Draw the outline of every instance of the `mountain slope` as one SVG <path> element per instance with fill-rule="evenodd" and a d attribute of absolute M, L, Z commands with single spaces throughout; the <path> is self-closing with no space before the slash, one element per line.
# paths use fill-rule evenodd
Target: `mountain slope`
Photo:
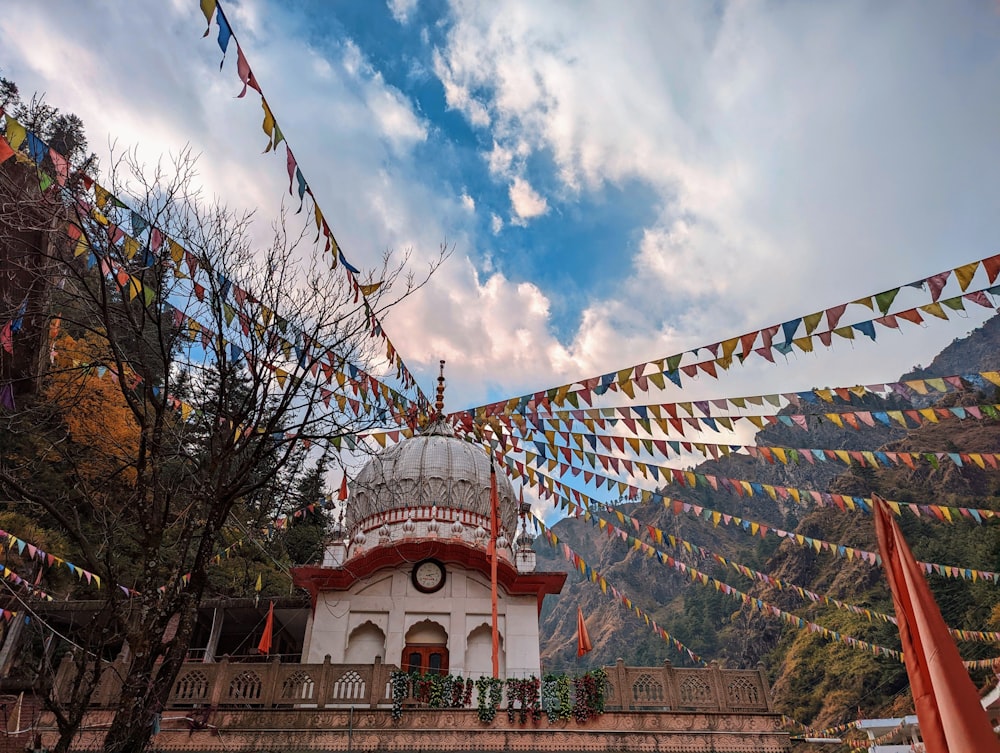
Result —
<path fill-rule="evenodd" d="M 564 519 L 552 530 L 605 578 L 678 639 L 706 659 L 718 659 L 730 666 L 752 666 L 762 660 L 772 677 L 778 709 L 805 723 L 823 726 L 853 719 L 859 715 L 907 708 L 905 670 L 897 660 L 872 655 L 783 623 L 634 551 L 582 519 Z M 739 563 L 824 595 L 891 614 L 893 608 L 879 568 L 804 548 L 770 535 L 752 537 L 742 530 L 651 505 L 626 505 L 621 510 L 639 521 L 642 532 L 628 531 L 646 540 L 645 525 L 653 525 Z M 968 465 L 918 463 L 916 468 L 849 468 L 839 463 L 772 465 L 743 455 L 700 463 L 695 472 L 790 486 L 869 496 L 872 491 L 900 501 L 1000 509 L 1000 473 Z M 612 663 L 618 656 L 633 664 L 654 664 L 667 659 L 683 665 L 687 661 L 635 616 L 573 570 L 561 596 L 546 602 L 542 617 L 544 666 L 562 668 Z M 777 425 L 758 432 L 757 444 L 791 447 L 910 451 L 1000 452 L 1000 421 L 951 421 L 927 424 L 915 430 L 878 425 L 859 431 L 839 429 L 829 422 L 811 423 L 808 431 Z M 662 491 L 685 501 L 808 536 L 874 551 L 874 525 L 869 515 L 803 505 L 762 495 L 742 497 L 729 493 L 669 486 Z M 660 549 L 720 580 L 797 615 L 844 634 L 892 648 L 899 647 L 895 626 L 803 600 L 796 592 L 755 582 L 709 559 L 664 545 Z M 920 560 L 1000 572 L 1000 538 L 996 523 L 980 526 L 964 521 L 949 525 L 904 514 L 900 524 Z M 929 366 L 906 374 L 907 380 L 1000 369 L 1000 318 L 995 317 L 965 338 L 952 342 Z M 950 626 L 973 630 L 994 629 L 992 611 L 1000 601 L 997 586 L 931 576 L 931 583 Z M 984 389 L 942 395 L 938 406 L 967 405 L 998 401 L 995 388 L 988 384 Z M 595 651 L 576 660 L 576 606 L 582 607 Z M 540 569 L 571 569 L 541 538 L 536 543 Z M 886 400 L 870 394 L 864 401 L 867 410 L 903 409 L 911 405 L 897 394 Z M 973 659 L 997 656 L 996 648 L 984 643 L 961 643 L 962 657 Z M 855 410 L 856 403 L 811 410 Z"/>

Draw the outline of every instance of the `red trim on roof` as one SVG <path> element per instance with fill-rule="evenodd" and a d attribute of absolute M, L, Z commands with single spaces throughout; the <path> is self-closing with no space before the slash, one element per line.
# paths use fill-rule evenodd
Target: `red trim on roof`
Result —
<path fill-rule="evenodd" d="M 376 546 L 345 562 L 342 567 L 334 568 L 309 565 L 292 568 L 293 583 L 309 591 L 314 609 L 320 591 L 347 591 L 356 583 L 383 569 L 394 568 L 428 558 L 434 558 L 446 564 L 460 565 L 489 577 L 490 561 L 485 550 L 454 540 L 420 540 L 398 542 L 385 546 Z M 509 595 L 536 595 L 539 611 L 546 594 L 559 594 L 567 577 L 566 572 L 535 572 L 522 574 L 508 561 L 501 558 L 498 562 L 498 585 Z"/>

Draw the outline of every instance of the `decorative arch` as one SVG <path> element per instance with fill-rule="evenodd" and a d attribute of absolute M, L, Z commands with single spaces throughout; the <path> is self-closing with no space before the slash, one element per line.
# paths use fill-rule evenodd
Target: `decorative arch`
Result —
<path fill-rule="evenodd" d="M 448 633 L 442 625 L 430 619 L 424 619 L 411 626 L 405 635 L 405 643 L 400 661 L 400 667 L 405 671 L 423 674 L 447 674 L 449 667 Z"/>
<path fill-rule="evenodd" d="M 180 676 L 175 683 L 174 694 L 176 700 L 184 702 L 194 702 L 201 701 L 207 698 L 209 686 L 207 676 L 199 670 L 195 670 L 186 673 Z"/>
<path fill-rule="evenodd" d="M 465 670 L 473 675 L 492 675 L 492 627 L 485 622 L 476 627 L 468 634 L 466 642 Z M 504 637 L 501 631 L 499 638 L 499 650 L 498 654 L 500 675 L 505 677 L 505 654 Z"/>
<path fill-rule="evenodd" d="M 385 659 L 385 634 L 381 628 L 369 620 L 354 628 L 349 634 L 344 662 L 350 664 L 372 664 L 375 658 Z"/>

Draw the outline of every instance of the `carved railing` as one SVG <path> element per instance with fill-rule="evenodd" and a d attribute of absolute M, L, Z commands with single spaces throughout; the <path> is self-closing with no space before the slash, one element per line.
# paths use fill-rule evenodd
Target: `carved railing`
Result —
<path fill-rule="evenodd" d="M 605 698 L 606 710 L 641 711 L 704 711 L 762 713 L 773 712 L 773 707 L 763 666 L 751 670 L 737 670 L 721 669 L 715 661 L 706 668 L 674 668 L 669 661 L 658 667 L 629 667 L 620 659 L 614 666 L 605 668 L 609 684 Z"/>
<path fill-rule="evenodd" d="M 333 664 L 328 660 L 321 664 L 282 663 L 276 659 L 266 662 L 231 662 L 225 659 L 215 663 L 185 662 L 173 683 L 167 702 L 169 708 L 242 708 L 246 709 L 367 707 L 391 708 L 390 675 L 399 668 L 376 660 L 374 664 Z M 605 695 L 605 710 L 610 711 L 688 711 L 742 713 L 770 713 L 773 708 L 763 667 L 748 671 L 722 669 L 714 662 L 704 669 L 674 668 L 669 661 L 658 667 L 632 667 L 619 660 L 616 664 L 605 668 L 608 684 Z M 91 700 L 91 706 L 110 707 L 116 703 L 123 669 L 117 662 L 106 666 L 98 687 Z M 61 668 L 56 683 L 58 689 L 71 680 L 72 667 L 68 664 Z M 415 702 L 409 697 L 406 706 Z"/>
<path fill-rule="evenodd" d="M 305 707 L 322 708 L 344 706 L 373 708 L 391 703 L 391 698 L 387 695 L 389 676 L 398 667 L 383 664 L 378 660 L 373 664 L 333 664 L 328 661 L 321 664 L 295 664 L 272 661 L 264 663 L 233 663 L 223 660 L 217 663 L 185 663 L 177 676 L 168 699 L 168 706 L 175 708 L 189 706 L 256 708 Z"/>

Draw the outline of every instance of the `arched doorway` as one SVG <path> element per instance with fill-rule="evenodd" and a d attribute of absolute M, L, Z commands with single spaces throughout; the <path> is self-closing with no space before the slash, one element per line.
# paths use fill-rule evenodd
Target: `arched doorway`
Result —
<path fill-rule="evenodd" d="M 442 626 L 430 620 L 424 620 L 412 626 L 406 633 L 404 646 L 400 662 L 401 669 L 405 672 L 415 672 L 421 674 L 447 674 L 449 668 L 448 635 Z"/>

